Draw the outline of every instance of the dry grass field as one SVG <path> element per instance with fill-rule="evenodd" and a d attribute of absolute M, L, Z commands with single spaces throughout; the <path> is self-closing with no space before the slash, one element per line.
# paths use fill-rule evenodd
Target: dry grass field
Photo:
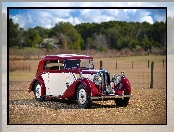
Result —
<path fill-rule="evenodd" d="M 99 63 L 101 59 L 103 62 L 103 68 L 109 71 L 112 75 L 115 73 L 121 74 L 120 73 L 123 69 L 126 75 L 131 83 L 133 96 L 130 100 L 130 104 L 126 107 L 116 107 L 115 102 L 113 101 L 97 101 L 93 102 L 93 107 L 90 109 L 78 109 L 76 102 L 70 103 L 65 100 L 38 102 L 35 101 L 33 92 L 29 94 L 27 91 L 27 89 L 35 74 L 39 60 L 20 60 L 15 63 L 25 63 L 30 64 L 30 70 L 18 71 L 10 72 L 9 75 L 9 124 L 167 124 L 166 115 L 166 64 L 163 68 L 163 58 L 165 63 L 166 61 L 166 56 L 136 56 L 134 57 L 129 57 L 107 58 L 94 58 L 95 63 L 95 68 L 99 69 Z M 153 60 L 154 62 L 154 86 L 152 90 L 150 87 L 150 65 Z M 150 63 L 148 69 L 148 59 Z M 117 62 L 117 70 L 116 67 L 116 60 Z M 132 60 L 133 62 L 133 70 L 132 67 Z"/>

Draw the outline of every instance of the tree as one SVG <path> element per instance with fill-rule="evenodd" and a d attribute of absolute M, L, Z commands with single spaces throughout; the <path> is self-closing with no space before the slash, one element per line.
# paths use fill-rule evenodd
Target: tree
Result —
<path fill-rule="evenodd" d="M 25 45 L 23 45 L 24 43 L 25 37 L 24 32 L 25 32 L 23 28 L 19 28 L 18 34 L 17 35 L 17 39 L 16 37 L 17 41 L 17 46 L 21 48 Z"/>
<path fill-rule="evenodd" d="M 165 42 L 166 38 L 166 21 L 165 23 L 163 22 L 155 22 L 152 27 L 153 28 L 149 31 L 151 34 L 150 38 L 151 37 L 152 37 L 154 41 L 159 43 L 161 46 L 159 47 L 161 47 L 166 45 L 166 40 Z"/>
<path fill-rule="evenodd" d="M 80 50 L 84 47 L 83 38 L 82 40 L 81 36 L 74 27 L 73 25 L 68 22 L 60 22 L 56 24 L 55 27 L 54 26 L 51 32 L 51 34 L 58 38 L 60 38 L 60 43 L 62 47 L 68 49 Z"/>
<path fill-rule="evenodd" d="M 111 21 L 99 23 L 88 23 L 90 22 L 78 24 L 74 26 L 68 22 L 60 22 L 56 23 L 54 27 L 50 29 L 46 29 L 40 26 L 38 26 L 24 30 L 23 28 L 19 28 L 19 25 L 13 23 L 12 19 L 9 19 L 9 37 L 10 47 L 16 46 L 23 47 L 35 47 L 39 43 L 43 42 L 43 39 L 48 38 L 53 38 L 53 43 L 60 45 L 60 47 L 64 49 L 81 50 L 88 49 L 86 50 L 92 49 L 96 49 L 100 52 L 107 48 L 120 50 L 123 48 L 128 48 L 132 50 L 139 46 L 141 46 L 145 50 L 151 49 L 153 47 L 160 47 L 158 48 L 166 47 L 166 26 L 166 22 L 156 22 L 153 24 L 146 22 L 131 22 L 115 21 Z M 168 45 L 174 46 L 173 45 L 174 31 L 172 27 L 173 27 L 174 19 L 168 16 L 168 25 L 169 23 L 171 28 L 167 29 L 170 33 L 167 37 L 169 41 Z M 4 14 L 2 18 L 5 18 Z"/>
<path fill-rule="evenodd" d="M 9 46 L 12 47 L 17 45 L 17 38 L 16 40 L 18 33 L 18 29 L 19 25 L 18 24 L 14 24 L 12 18 L 10 18 L 9 21 Z"/>
<path fill-rule="evenodd" d="M 25 39 L 25 43 L 27 44 L 24 44 L 28 47 L 36 47 L 36 44 L 39 42 L 40 38 L 39 34 L 32 28 L 28 28 L 26 32 L 25 33 L 26 38 Z"/>
<path fill-rule="evenodd" d="M 96 44 L 97 50 L 99 50 L 101 52 L 108 47 L 106 45 L 107 41 L 105 37 L 105 35 L 100 34 L 98 35 L 97 35 L 94 41 L 95 46 Z"/>
<path fill-rule="evenodd" d="M 38 43 L 42 43 L 44 39 L 45 39 L 49 37 L 50 30 L 48 29 L 46 29 L 40 26 L 35 26 L 37 27 L 34 27 L 35 32 L 37 32 L 39 34 L 40 38 L 38 42 Z"/>

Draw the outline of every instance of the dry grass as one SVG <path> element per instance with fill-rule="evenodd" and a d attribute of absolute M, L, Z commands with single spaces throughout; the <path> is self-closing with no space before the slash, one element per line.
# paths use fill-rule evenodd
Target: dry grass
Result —
<path fill-rule="evenodd" d="M 12 60 L 37 60 L 41 59 L 42 56 L 50 54 L 72 54 L 74 53 L 79 54 L 83 54 L 88 55 L 99 58 L 104 58 L 119 57 L 130 56 L 134 56 L 138 55 L 139 56 L 143 56 L 148 54 L 146 50 L 145 52 L 142 48 L 135 49 L 134 52 L 127 48 L 122 49 L 119 51 L 115 49 L 109 50 L 111 49 L 106 49 L 102 52 L 98 52 L 100 51 L 94 49 L 86 50 L 82 50 L 78 51 L 74 50 L 56 49 L 50 49 L 49 53 L 45 48 L 41 49 L 35 48 L 26 48 L 22 49 L 14 48 L 10 48 L 9 51 L 10 52 L 9 59 Z M 152 53 L 155 54 L 161 54 L 162 52 L 163 51 L 158 49 L 159 52 L 157 53 Z"/>
<path fill-rule="evenodd" d="M 115 101 L 104 101 L 106 102 L 99 101 L 95 101 L 94 104 L 95 107 L 91 109 L 74 109 L 73 106 L 70 110 L 63 107 L 60 109 L 55 110 L 55 109 L 47 107 L 35 106 L 26 104 L 20 105 L 9 105 L 9 123 L 12 124 L 166 124 L 166 68 L 162 66 L 162 59 L 165 59 L 165 56 L 155 56 L 147 57 L 147 56 L 143 58 L 141 57 L 134 57 L 112 58 L 102 58 L 104 68 L 108 70 L 111 74 L 116 73 L 120 73 L 120 71 L 124 69 L 126 75 L 130 80 L 132 87 L 132 92 L 133 96 L 130 100 L 128 107 L 123 107 L 115 108 Z M 37 70 L 38 60 L 28 60 L 27 63 L 31 64 L 31 72 L 25 71 L 17 71 L 10 73 L 9 92 L 9 100 L 16 100 L 18 101 L 25 100 L 29 101 L 34 99 L 34 94 L 32 93 L 28 94 L 27 89 L 35 74 L 36 68 Z M 154 60 L 155 64 L 154 79 L 154 88 L 152 89 L 149 88 L 150 84 L 149 78 L 150 72 L 150 68 L 147 68 L 147 59 Z M 95 67 L 99 69 L 99 64 L 100 58 L 95 58 Z M 138 64 L 134 66 L 133 70 L 131 64 L 133 60 Z M 119 63 L 118 68 L 116 71 L 115 64 L 116 60 Z"/>
<path fill-rule="evenodd" d="M 9 72 L 13 72 L 18 70 L 19 71 L 27 71 L 25 70 L 30 71 L 31 69 L 31 68 L 30 64 L 29 64 L 24 61 L 25 62 L 15 61 L 9 61 Z"/>

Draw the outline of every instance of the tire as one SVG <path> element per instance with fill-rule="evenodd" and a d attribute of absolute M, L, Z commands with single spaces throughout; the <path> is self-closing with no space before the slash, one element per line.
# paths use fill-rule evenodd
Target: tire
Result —
<path fill-rule="evenodd" d="M 44 102 L 44 98 L 41 97 L 41 86 L 38 81 L 35 83 L 34 92 L 34 93 L 36 101 L 42 102 L 43 100 Z"/>
<path fill-rule="evenodd" d="M 114 100 L 116 104 L 116 106 L 123 107 L 127 107 L 127 106 L 129 102 L 130 97 L 127 97 L 123 99 L 122 98 L 118 98 Z"/>
<path fill-rule="evenodd" d="M 85 108 L 83 109 L 91 108 L 91 106 L 92 102 L 90 98 L 87 94 L 83 85 L 81 84 L 80 84 L 77 91 L 77 101 L 79 108 Z"/>

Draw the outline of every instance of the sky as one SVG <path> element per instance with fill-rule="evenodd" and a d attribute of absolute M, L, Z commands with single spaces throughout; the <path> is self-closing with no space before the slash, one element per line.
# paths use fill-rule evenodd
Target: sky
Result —
<path fill-rule="evenodd" d="M 55 26 L 55 24 L 61 21 L 65 22 L 69 22 L 74 25 L 87 22 L 93 23 L 98 23 L 110 21 L 118 21 L 137 22 L 141 22 L 145 21 L 150 23 L 151 24 L 152 24 L 156 21 L 161 21 L 165 22 L 166 20 L 166 10 L 164 9 L 154 9 L 146 8 L 148 9 L 143 9 L 135 8 L 138 7 L 167 7 L 167 16 L 169 16 L 173 17 L 174 15 L 174 2 L 164 2 L 166 3 L 160 2 L 2 2 L 2 13 L 7 13 L 7 7 L 33 7 L 37 8 L 39 4 L 39 7 L 56 7 L 53 9 L 33 9 L 35 8 L 30 9 L 10 9 L 9 12 L 9 17 L 13 19 L 14 23 L 18 23 L 20 28 L 21 27 L 25 29 L 30 28 L 32 28 L 36 26 L 40 26 L 46 28 L 51 28 Z M 123 7 L 122 9 L 75 9 L 77 8 L 69 9 L 57 9 L 60 7 L 95 7 Z M 133 8 L 129 9 L 125 9 L 124 7 L 135 7 Z"/>

